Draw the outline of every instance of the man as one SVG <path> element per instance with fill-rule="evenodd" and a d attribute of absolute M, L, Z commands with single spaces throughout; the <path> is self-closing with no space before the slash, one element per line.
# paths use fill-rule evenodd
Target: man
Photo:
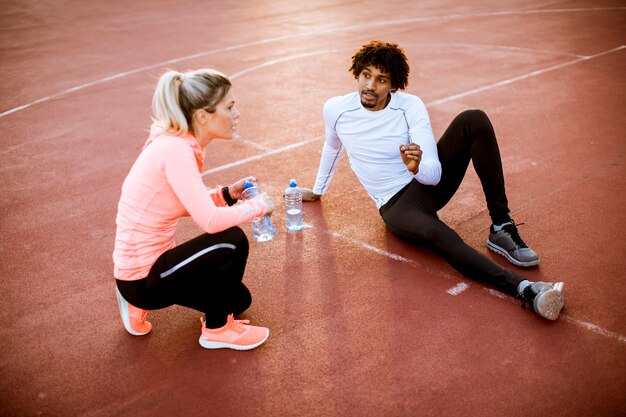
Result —
<path fill-rule="evenodd" d="M 314 189 L 303 189 L 303 201 L 316 201 L 327 191 L 344 146 L 348 155 L 352 169 L 376 205 L 389 230 L 401 238 L 429 248 L 446 259 L 449 264 L 467 277 L 485 282 L 521 299 L 523 308 L 527 303 L 532 304 L 536 313 L 549 320 L 556 320 L 564 304 L 563 283 L 530 282 L 517 273 L 507 270 L 465 244 L 458 234 L 439 219 L 437 213 L 451 198 L 459 187 L 471 160 L 482 184 L 492 222 L 487 246 L 517 266 L 528 267 L 539 264 L 538 255 L 522 240 L 513 221 L 510 217 L 499 150 L 493 128 L 486 114 L 479 110 L 464 111 L 454 119 L 439 141 L 435 141 L 426 107 L 418 97 L 401 92 L 408 84 L 409 65 L 405 53 L 395 44 L 372 40 L 354 54 L 350 70 L 357 81 L 358 91 L 328 100 L 322 110 L 327 131 Z"/>

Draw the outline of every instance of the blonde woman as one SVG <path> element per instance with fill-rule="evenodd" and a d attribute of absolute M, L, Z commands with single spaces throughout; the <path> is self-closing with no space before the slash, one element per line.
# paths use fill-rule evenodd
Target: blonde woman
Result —
<path fill-rule="evenodd" d="M 118 207 L 116 240 L 113 255 L 117 297 L 123 324 L 129 333 L 140 336 L 150 332 L 153 326 L 146 320 L 147 312 L 177 304 L 203 312 L 200 340 L 200 346 L 208 349 L 227 348 L 242 350 L 254 349 L 270 336 L 267 328 L 249 325 L 248 321 L 234 319 L 251 305 L 251 294 L 242 282 L 249 249 L 247 237 L 237 226 L 253 218 L 273 211 L 273 202 L 267 194 L 238 203 L 245 180 L 257 180 L 253 177 L 247 177 L 229 186 L 208 190 L 201 178 L 206 146 L 214 139 L 232 139 L 240 113 L 236 108 L 231 83 L 227 77 L 217 71 L 206 69 L 182 73 L 170 70 L 160 77 L 153 99 L 154 122 L 147 142 L 124 182 Z M 206 233 L 180 245 L 175 244 L 175 235 L 178 221 L 181 216 L 190 216 Z"/>

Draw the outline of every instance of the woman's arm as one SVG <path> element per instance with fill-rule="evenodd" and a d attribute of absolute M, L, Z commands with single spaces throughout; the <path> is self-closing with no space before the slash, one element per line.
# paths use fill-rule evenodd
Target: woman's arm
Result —
<path fill-rule="evenodd" d="M 188 213 L 199 226 L 208 233 L 216 233 L 246 222 L 268 212 L 269 208 L 267 203 L 261 198 L 243 201 L 231 207 L 225 206 L 218 207 L 216 199 L 218 204 L 223 197 L 214 194 L 221 193 L 221 189 L 212 191 L 207 190 L 200 173 L 192 149 L 184 142 L 171 141 L 168 145 L 163 168 L 168 182 L 174 193 Z"/>

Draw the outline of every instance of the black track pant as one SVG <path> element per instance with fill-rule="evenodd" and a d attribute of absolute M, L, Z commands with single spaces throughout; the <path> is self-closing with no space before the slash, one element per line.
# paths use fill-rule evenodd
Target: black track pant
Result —
<path fill-rule="evenodd" d="M 123 297 L 132 305 L 147 310 L 161 309 L 175 304 L 191 308 L 205 313 L 207 328 L 217 328 L 224 325 L 228 314 L 240 314 L 250 306 L 252 299 L 249 291 L 242 281 L 248 255 L 249 245 L 246 235 L 240 228 L 234 227 L 219 233 L 213 234 L 204 234 L 163 253 L 154 264 L 146 278 L 134 281 L 117 280 L 117 285 Z"/>
<path fill-rule="evenodd" d="M 391 232 L 402 238 L 415 243 L 426 246 L 441 256 L 458 271 L 469 278 L 486 282 L 509 294 L 515 295 L 518 284 L 525 278 L 500 266 L 464 243 L 457 233 L 441 221 L 437 215 L 437 211 L 444 207 L 458 189 L 471 160 L 480 179 L 487 202 L 489 212 L 494 224 L 500 224 L 510 221 L 508 204 L 505 192 L 504 179 L 500 155 L 493 127 L 486 114 L 479 110 L 469 110 L 460 114 L 454 119 L 437 144 L 438 152 L 442 167 L 442 178 L 436 186 L 424 185 L 414 180 L 390 199 L 380 210 L 380 214 Z"/>

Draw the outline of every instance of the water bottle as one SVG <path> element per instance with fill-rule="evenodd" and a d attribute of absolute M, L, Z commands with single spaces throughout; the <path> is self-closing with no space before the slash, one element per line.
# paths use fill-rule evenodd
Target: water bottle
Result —
<path fill-rule="evenodd" d="M 293 178 L 290 182 L 289 186 L 285 191 L 286 226 L 288 230 L 295 231 L 302 229 L 302 193 L 301 189 L 297 187 L 296 181 Z"/>
<path fill-rule="evenodd" d="M 268 214 L 261 216 L 253 219 L 251 223 L 254 239 L 259 242 L 266 242 L 272 240 L 276 234 L 276 230 Z M 242 193 L 242 199 L 247 200 L 251 199 L 257 196 L 261 193 L 259 188 L 255 186 L 253 182 L 247 181 L 244 184 L 244 189 Z"/>

